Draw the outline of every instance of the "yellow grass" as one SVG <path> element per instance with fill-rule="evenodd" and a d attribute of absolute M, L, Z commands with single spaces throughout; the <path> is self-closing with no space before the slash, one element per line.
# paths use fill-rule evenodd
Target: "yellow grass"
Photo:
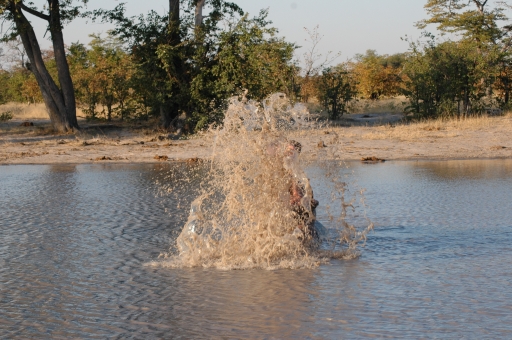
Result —
<path fill-rule="evenodd" d="M 405 108 L 407 105 L 407 100 L 404 95 L 392 98 L 385 98 L 377 100 L 363 99 L 354 99 L 348 103 L 347 110 L 349 114 L 355 114 L 366 113 L 370 114 L 383 113 L 403 113 Z M 312 98 L 309 103 L 304 103 L 311 114 L 316 114 L 326 118 L 328 115 L 324 107 L 320 104 L 316 98 Z"/>
<path fill-rule="evenodd" d="M 13 115 L 13 119 L 19 119 L 23 120 L 34 119 L 48 119 L 48 115 L 45 106 L 41 103 L 35 104 L 31 104 L 15 103 L 11 102 L 0 106 L 0 113 L 7 112 L 11 112 Z"/>
<path fill-rule="evenodd" d="M 506 115 L 501 117 L 495 117 L 483 116 L 460 119 L 440 119 L 423 121 L 397 125 L 388 125 L 372 128 L 373 131 L 362 135 L 362 138 L 367 139 L 374 140 L 395 139 L 403 141 L 412 141 L 427 137 L 434 138 L 454 137 L 464 132 L 485 130 L 497 125 L 512 127 L 512 113 Z"/>
<path fill-rule="evenodd" d="M 377 100 L 362 99 L 354 100 L 349 103 L 348 110 L 351 113 L 402 113 L 407 105 L 407 100 L 404 95 L 392 98 L 385 98 Z"/>
<path fill-rule="evenodd" d="M 13 115 L 13 119 L 20 120 L 43 119 L 50 119 L 45 106 L 43 103 L 30 104 L 11 102 L 1 105 L 0 106 L 0 114 L 6 112 L 11 112 Z M 77 108 L 77 117 L 85 117 L 81 109 Z"/>
<path fill-rule="evenodd" d="M 439 138 L 454 137 L 469 131 L 474 131 L 485 130 L 497 125 L 512 128 L 512 112 L 506 112 L 503 116 L 495 117 L 485 116 L 473 117 L 462 119 L 442 119 L 428 120 L 401 124 L 377 126 L 370 128 L 367 133 L 363 133 L 360 138 L 371 140 L 383 140 L 390 139 L 402 141 L 412 141 L 419 140 L 423 138 Z M 0 106 L 0 114 L 4 112 L 11 112 L 16 120 L 47 119 L 49 118 L 43 103 L 35 104 L 8 103 Z M 390 106 L 389 103 L 395 102 L 395 104 L 402 100 L 400 97 L 387 100 L 380 100 L 381 104 L 374 106 L 371 110 L 380 110 Z M 154 135 L 160 133 L 154 129 L 150 129 L 147 131 L 143 130 L 141 134 L 150 135 Z M 49 132 L 40 127 L 35 131 L 30 130 L 32 133 L 37 132 L 37 134 L 46 134 Z M 343 133 L 345 137 L 354 138 L 357 136 L 347 130 Z M 308 135 L 310 131 L 303 131 L 298 134 Z M 82 112 L 78 108 L 77 115 L 82 117 Z M 325 135 L 326 139 L 333 136 Z M 28 131 L 28 129 L 23 129 L 23 131 Z M 325 129 L 327 134 L 329 129 Z"/>

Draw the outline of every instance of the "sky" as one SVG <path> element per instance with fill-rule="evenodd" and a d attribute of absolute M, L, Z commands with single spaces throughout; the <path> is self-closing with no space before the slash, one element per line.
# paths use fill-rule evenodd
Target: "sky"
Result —
<path fill-rule="evenodd" d="M 322 39 L 318 47 L 321 54 L 326 55 L 329 51 L 342 54 L 336 61 L 341 62 L 354 57 L 355 54 L 362 53 L 369 49 L 376 50 L 380 54 L 392 54 L 406 51 L 409 44 L 401 39 L 407 36 L 413 39 L 419 38 L 421 32 L 413 25 L 418 21 L 426 18 L 426 13 L 423 7 L 427 0 L 256 0 L 232 0 L 251 16 L 257 15 L 261 9 L 268 9 L 269 14 L 268 18 L 273 22 L 273 26 L 279 29 L 279 35 L 284 36 L 288 42 L 293 42 L 303 47 L 296 52 L 296 56 L 299 60 L 310 45 L 305 39 L 309 36 L 303 28 L 313 29 L 318 25 L 318 32 L 322 35 Z M 66 27 L 64 31 L 66 45 L 75 42 L 88 43 L 90 39 L 88 35 L 94 33 L 104 33 L 112 27 L 106 24 L 94 23 L 81 19 L 77 19 Z M 125 0 L 128 16 L 134 16 L 153 10 L 160 13 L 165 13 L 168 8 L 168 0 Z M 89 0 L 88 9 L 104 8 L 109 9 L 113 8 L 121 2 L 114 0 Z M 34 26 L 39 36 L 43 35 L 45 27 L 40 19 L 32 17 Z M 51 46 L 47 38 L 40 42 L 45 49 Z M 35 0 L 36 5 L 45 1 Z"/>

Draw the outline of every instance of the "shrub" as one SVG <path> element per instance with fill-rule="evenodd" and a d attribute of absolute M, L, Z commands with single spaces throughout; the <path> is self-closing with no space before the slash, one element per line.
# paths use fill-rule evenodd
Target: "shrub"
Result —
<path fill-rule="evenodd" d="M 7 111 L 0 114 L 0 121 L 2 122 L 10 120 L 13 118 L 13 115 L 11 111 Z"/>

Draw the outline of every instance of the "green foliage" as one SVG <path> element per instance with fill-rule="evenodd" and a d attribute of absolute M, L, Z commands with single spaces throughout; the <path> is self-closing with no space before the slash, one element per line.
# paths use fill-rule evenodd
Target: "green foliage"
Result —
<path fill-rule="evenodd" d="M 493 8 L 489 8 L 490 4 L 487 0 L 428 0 L 425 7 L 430 17 L 421 21 L 416 25 L 420 28 L 424 28 L 430 24 L 437 25 L 437 29 L 445 33 L 452 33 L 459 34 L 463 39 L 484 44 L 487 42 L 496 42 L 508 35 L 508 30 L 504 30 L 499 27 L 499 22 L 507 20 L 503 7 L 499 5 Z"/>
<path fill-rule="evenodd" d="M 6 21 L 14 21 L 15 15 L 14 7 L 18 7 L 22 9 L 26 12 L 38 16 L 46 16 L 45 11 L 48 7 L 52 7 L 54 1 L 44 1 L 48 3 L 44 5 L 42 11 L 35 6 L 33 2 L 26 2 L 18 0 L 0 0 L 0 18 Z M 61 24 L 66 24 L 70 22 L 81 15 L 83 10 L 89 1 L 90 0 L 60 0 L 56 1 L 58 5 Z M 7 42 L 15 39 L 20 33 L 18 29 L 15 25 L 11 25 L 7 30 L 3 31 L 3 35 L 0 39 L 0 41 Z M 44 19 L 48 21 L 48 27 L 50 27 L 50 21 L 48 17 Z M 57 29 L 62 29 L 62 27 L 57 27 Z"/>
<path fill-rule="evenodd" d="M 13 115 L 11 111 L 6 111 L 8 112 L 4 112 L 0 114 L 0 122 L 2 122 L 10 120 L 13 118 Z"/>
<path fill-rule="evenodd" d="M 376 51 L 372 50 L 368 50 L 365 54 L 358 54 L 355 58 L 356 62 L 351 63 L 352 71 L 357 79 L 357 91 L 360 97 L 367 99 L 378 99 L 382 97 L 390 97 L 399 95 L 403 79 L 402 80 L 401 73 L 405 58 L 403 54 L 387 55 L 378 55 Z"/>
<path fill-rule="evenodd" d="M 7 92 L 6 89 L 8 88 L 9 78 L 9 73 L 5 71 L 0 70 L 0 89 L 4 89 L 2 90 L 0 90 L 0 105 L 6 103 L 8 100 Z"/>
<path fill-rule="evenodd" d="M 134 66 L 130 56 L 123 50 L 120 41 L 110 36 L 106 38 L 93 34 L 89 50 L 82 44 L 74 44 L 70 47 L 68 58 L 73 79 L 77 101 L 88 118 L 95 119 L 102 117 L 110 121 L 114 116 L 118 116 L 122 119 L 133 117 L 137 112 L 130 97 L 131 89 L 131 80 Z M 97 112 L 97 105 L 102 105 L 102 112 Z"/>
<path fill-rule="evenodd" d="M 36 103 L 42 101 L 42 96 L 34 76 L 31 72 L 26 69 L 17 67 L 7 71 L 0 72 L 0 103 L 11 102 L 19 102 Z"/>
<path fill-rule="evenodd" d="M 490 94 L 496 79 L 495 70 L 488 65 L 496 65 L 496 59 L 500 56 L 498 52 L 490 49 L 483 53 L 467 42 L 446 42 L 438 44 L 433 41 L 422 47 L 413 44 L 404 72 L 407 78 L 403 92 L 410 100 L 411 104 L 409 110 L 418 116 L 426 118 L 450 115 L 464 116 L 482 111 L 485 104 L 485 100 Z"/>
<path fill-rule="evenodd" d="M 168 29 L 169 20 L 167 16 L 161 16 L 152 10 L 145 16 L 141 15 L 137 18 L 125 18 L 124 13 L 124 5 L 120 5 L 111 11 L 98 11 L 93 15 L 102 16 L 104 20 L 113 22 L 117 25 L 111 33 L 130 48 L 128 49 L 132 66 L 132 73 L 129 84 L 129 89 L 135 94 L 131 97 L 133 106 L 137 108 L 134 113 L 140 117 L 157 116 L 177 102 L 182 102 L 183 100 L 178 92 L 180 86 L 186 86 L 187 80 L 184 75 L 177 72 L 167 72 L 161 59 L 162 54 L 157 53 L 158 49 L 169 45 L 170 33 Z M 182 49 L 176 49 L 172 52 L 169 48 L 166 53 L 174 53 L 178 65 L 184 57 Z M 173 62 L 172 67 L 168 64 L 167 71 L 176 66 Z"/>
<path fill-rule="evenodd" d="M 355 88 L 353 79 L 350 78 L 349 72 L 347 72 L 345 65 L 339 65 L 335 68 L 328 68 L 324 69 L 319 82 L 319 89 L 320 99 L 325 109 L 328 111 L 330 119 L 336 119 L 345 112 L 348 103 L 357 93 Z"/>
<path fill-rule="evenodd" d="M 149 115 L 162 115 L 164 126 L 172 124 L 178 116 L 185 113 L 189 129 L 200 129 L 221 120 L 228 98 L 234 95 L 242 95 L 245 91 L 250 98 L 261 99 L 274 92 L 280 91 L 289 92 L 288 80 L 296 68 L 291 62 L 295 46 L 276 37 L 277 30 L 270 27 L 264 10 L 258 17 L 250 19 L 235 4 L 220 0 L 205 1 L 209 14 L 200 26 L 194 26 L 194 10 L 196 1 L 184 1 L 182 5 L 184 9 L 178 27 L 165 16 L 161 16 L 154 12 L 135 18 L 125 18 L 122 4 L 112 11 L 98 11 L 93 14 L 116 24 L 113 33 L 128 45 L 135 67 L 131 83 L 131 87 L 136 95 L 138 103 L 148 108 Z"/>
<path fill-rule="evenodd" d="M 196 0 L 180 0 L 180 16 L 152 12 L 136 17 L 126 17 L 123 3 L 111 11 L 99 10 L 87 15 L 114 23 L 115 27 L 106 38 L 94 34 L 90 45 L 72 44 L 67 53 L 78 106 L 92 119 L 144 119 L 160 116 L 164 127 L 180 125 L 178 117 L 187 117 L 183 127 L 190 132 L 221 122 L 228 99 L 232 96 L 245 96 L 250 99 L 261 100 L 275 92 L 284 92 L 293 100 L 317 99 L 327 110 L 332 120 L 346 112 L 348 101 L 357 96 L 374 100 L 404 94 L 410 102 L 407 110 L 422 118 L 456 115 L 461 116 L 483 112 L 490 106 L 510 107 L 510 94 L 512 90 L 512 26 L 502 26 L 506 19 L 504 6 L 477 0 L 426 0 L 427 19 L 416 24 L 422 29 L 435 24 L 443 34 L 453 34 L 458 40 L 438 43 L 433 35 L 426 33 L 427 43 L 411 43 L 409 53 L 380 56 L 374 49 L 355 56 L 354 61 L 326 68 L 336 56 L 321 63 L 314 49 L 321 37 L 316 30 L 310 33 L 313 45 L 302 71 L 292 60 L 296 46 L 277 36 L 277 31 L 267 19 L 267 12 L 263 11 L 251 19 L 236 4 L 222 0 L 205 0 L 207 14 L 201 24 L 195 21 Z M 22 65 L 0 73 L 0 101 L 39 102 L 42 98 L 33 74 Z M 59 0 L 62 19 L 66 21 L 78 16 L 85 1 Z M 43 51 L 45 65 L 53 79 L 58 79 L 57 66 L 52 52 Z M 12 12 L 7 8 L 17 0 L 0 0 L 0 16 L 12 21 Z"/>
<path fill-rule="evenodd" d="M 234 95 L 242 96 L 245 92 L 249 99 L 262 100 L 270 94 L 276 92 L 287 91 L 287 75 L 293 72 L 293 66 L 290 62 L 293 56 L 294 46 L 281 39 L 274 37 L 277 31 L 272 28 L 268 28 L 265 20 L 266 12 L 262 12 L 258 18 L 248 19 L 245 15 L 237 22 L 230 25 L 228 29 L 219 33 L 216 44 L 206 51 L 200 49 L 195 51 L 194 59 L 197 63 L 195 68 L 191 72 L 193 76 L 190 89 L 192 114 L 192 120 L 197 121 L 196 128 L 201 128 L 208 124 L 221 120 L 227 99 Z M 204 54 L 214 57 L 209 60 L 204 59 Z"/>
<path fill-rule="evenodd" d="M 424 33 L 430 40 L 425 44 L 412 43 L 404 69 L 406 77 L 403 92 L 410 100 L 409 110 L 420 117 L 436 117 L 446 115 L 464 116 L 484 112 L 486 107 L 501 104 L 502 107 L 508 105 L 511 88 L 511 75 L 510 26 L 499 26 L 500 21 L 508 20 L 501 6 L 492 7 L 488 1 L 436 0 L 429 0 L 425 6 L 430 17 L 418 23 L 418 27 L 423 28 L 430 24 L 435 24 L 442 33 L 452 33 L 460 38 L 456 41 L 448 41 L 437 43 L 433 34 Z"/>

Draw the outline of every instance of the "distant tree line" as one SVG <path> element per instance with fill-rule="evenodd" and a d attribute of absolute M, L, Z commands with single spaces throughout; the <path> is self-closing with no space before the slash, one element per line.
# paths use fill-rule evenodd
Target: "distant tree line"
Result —
<path fill-rule="evenodd" d="M 335 118 L 346 109 L 348 101 L 354 98 L 376 99 L 401 95 L 405 96 L 409 103 L 406 110 L 418 118 L 459 117 L 484 113 L 490 108 L 511 109 L 512 73 L 512 27 L 506 14 L 512 7 L 507 1 L 498 1 L 492 4 L 487 1 L 475 0 L 428 0 L 425 6 L 429 17 L 416 25 L 423 30 L 434 24 L 441 35 L 441 39 L 424 30 L 421 41 L 409 41 L 410 49 L 405 53 L 393 55 L 378 55 L 375 51 L 369 50 L 363 55 L 357 55 L 353 60 L 308 76 L 313 86 L 309 85 L 306 89 L 309 96 L 315 96 L 323 102 L 331 118 Z"/>
<path fill-rule="evenodd" d="M 418 23 L 418 27 L 425 28 L 429 25 L 436 25 L 438 30 L 443 34 L 449 33 L 457 39 L 440 41 L 429 33 L 423 33 L 427 41 L 422 43 L 412 42 L 404 69 L 404 79 L 403 92 L 410 100 L 409 110 L 422 117 L 455 116 L 461 117 L 482 113 L 489 107 L 499 107 L 506 110 L 510 109 L 510 98 L 512 75 L 511 26 L 505 24 L 509 21 L 504 12 L 511 7 L 505 1 L 495 2 L 493 8 L 488 1 L 470 0 L 429 0 L 425 6 L 430 17 Z"/>
<path fill-rule="evenodd" d="M 147 119 L 158 116 L 163 127 L 172 128 L 184 120 L 184 126 L 190 132 L 221 122 L 229 97 L 246 95 L 249 99 L 261 100 L 273 92 L 284 92 L 294 101 L 318 101 L 333 120 L 346 113 L 352 100 L 361 98 L 371 100 L 402 95 L 410 101 L 406 110 L 423 119 L 444 116 L 464 116 L 482 113 L 489 107 L 509 108 L 512 83 L 511 25 L 507 25 L 506 9 L 510 8 L 506 1 L 491 5 L 486 1 L 470 0 L 428 0 L 425 6 L 429 17 L 416 25 L 424 30 L 434 24 L 443 35 L 442 40 L 425 31 L 421 41 L 410 41 L 409 52 L 392 55 L 381 55 L 371 50 L 339 65 L 325 62 L 315 66 L 313 56 L 300 65 L 293 58 L 297 46 L 277 36 L 277 31 L 267 19 L 266 10 L 251 18 L 234 3 L 221 0 L 169 0 L 169 13 L 159 14 L 153 11 L 138 17 L 127 17 L 122 3 L 114 9 L 84 12 L 83 1 L 49 0 L 44 13 L 18 0 L 0 0 L 0 16 L 13 23 L 12 30 L 4 35 L 4 41 L 18 41 L 24 51 L 17 61 L 0 70 L 0 102 L 45 102 L 56 129 L 64 131 L 78 127 L 73 111 L 78 105 L 89 119 Z M 89 45 L 73 44 L 65 47 L 61 41 L 63 24 L 80 15 L 114 24 L 115 28 L 106 36 L 93 35 Z M 52 52 L 40 50 L 26 15 L 31 15 L 47 21 L 53 44 Z M 312 50 L 318 42 L 318 32 L 313 32 L 315 39 Z M 4 48 L 0 53 L 3 59 L 9 51 Z"/>

